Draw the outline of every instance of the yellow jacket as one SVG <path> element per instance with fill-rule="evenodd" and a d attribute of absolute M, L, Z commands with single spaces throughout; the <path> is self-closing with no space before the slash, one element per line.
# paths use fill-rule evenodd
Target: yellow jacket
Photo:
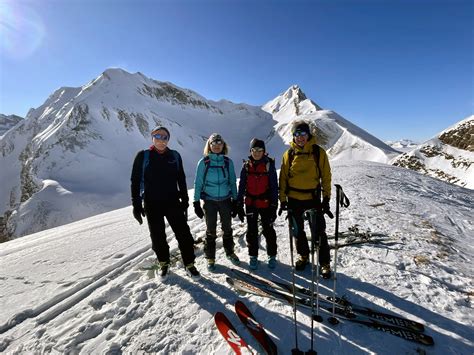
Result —
<path fill-rule="evenodd" d="M 291 148 L 286 151 L 283 155 L 279 179 L 279 198 L 281 202 L 286 202 L 288 197 L 300 200 L 311 200 L 313 197 L 311 192 L 303 192 L 291 190 L 289 187 L 306 190 L 313 189 L 314 191 L 321 182 L 322 190 L 322 196 L 330 198 L 331 194 L 331 170 L 327 154 L 324 149 L 320 148 L 319 160 L 319 171 L 314 161 L 314 157 L 312 151 L 312 146 L 317 143 L 315 137 L 312 137 L 303 148 L 299 147 L 295 142 L 290 143 Z M 289 153 L 292 148 L 294 151 L 293 161 L 291 165 L 291 171 L 289 164 Z M 321 176 L 319 176 L 320 170 Z"/>

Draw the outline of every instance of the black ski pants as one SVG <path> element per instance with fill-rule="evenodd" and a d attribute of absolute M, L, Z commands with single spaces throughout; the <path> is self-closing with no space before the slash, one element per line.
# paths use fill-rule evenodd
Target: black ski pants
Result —
<path fill-rule="evenodd" d="M 206 237 L 204 249 L 205 257 L 208 259 L 215 259 L 217 232 L 217 219 L 219 215 L 223 232 L 223 245 L 226 255 L 231 255 L 234 251 L 234 246 L 232 226 L 232 219 L 231 215 L 232 211 L 232 207 L 231 198 L 222 201 L 206 200 L 205 199 L 203 207 L 205 213 L 206 227 L 207 225 L 206 233 Z"/>
<path fill-rule="evenodd" d="M 259 243 L 258 236 L 258 218 L 260 214 L 263 231 L 263 234 L 266 240 L 267 248 L 267 256 L 277 256 L 277 250 L 276 235 L 271 218 L 270 208 L 257 208 L 253 206 L 246 206 L 247 229 L 246 238 L 248 248 L 249 256 L 258 256 Z"/>
<path fill-rule="evenodd" d="M 308 241 L 304 229 L 304 212 L 309 209 L 315 208 L 321 211 L 316 214 L 315 236 L 316 240 L 314 240 L 315 249 L 320 236 L 319 259 L 319 264 L 326 264 L 330 263 L 330 251 L 326 231 L 326 224 L 324 216 L 321 209 L 321 204 L 314 200 L 298 200 L 290 198 L 288 200 L 288 209 L 292 211 L 297 228 L 296 243 L 296 249 L 298 254 L 302 256 L 309 256 L 310 252 Z"/>
<path fill-rule="evenodd" d="M 194 262 L 195 258 L 194 249 L 194 241 L 183 210 L 178 201 L 174 202 L 145 202 L 145 211 L 150 232 L 150 236 L 152 241 L 152 248 L 155 252 L 160 262 L 170 262 L 169 246 L 167 240 L 166 227 L 164 218 L 166 218 L 177 239 L 183 262 L 185 266 Z"/>

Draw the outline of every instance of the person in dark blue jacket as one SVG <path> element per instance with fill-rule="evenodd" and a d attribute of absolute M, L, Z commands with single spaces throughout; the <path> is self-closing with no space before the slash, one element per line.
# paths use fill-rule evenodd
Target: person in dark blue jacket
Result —
<path fill-rule="evenodd" d="M 276 258 L 277 252 L 276 233 L 273 227 L 274 220 L 275 222 L 278 205 L 278 180 L 274 160 L 268 157 L 265 150 L 265 141 L 255 138 L 250 141 L 250 154 L 249 159 L 244 162 L 241 172 L 237 199 L 238 203 L 238 210 L 239 218 L 243 219 L 244 212 L 243 207 L 245 202 L 247 222 L 247 228 L 246 239 L 250 258 L 249 263 L 250 269 L 254 270 L 258 268 L 258 251 L 259 247 L 258 230 L 258 219 L 260 215 L 263 234 L 266 240 L 268 260 L 268 266 L 272 269 L 276 267 Z"/>
<path fill-rule="evenodd" d="M 235 266 L 241 262 L 234 252 L 234 246 L 232 226 L 232 218 L 236 216 L 236 205 L 237 193 L 236 178 L 233 161 L 227 156 L 229 149 L 226 143 L 219 134 L 213 133 L 207 141 L 204 150 L 204 157 L 198 162 L 197 167 L 194 185 L 194 209 L 196 214 L 200 219 L 205 216 L 206 226 L 206 237 L 204 249 L 205 255 L 208 262 L 208 270 L 214 271 L 216 267 L 215 265 L 217 217 L 219 213 L 223 234 L 223 246 L 227 257 Z M 200 204 L 200 199 L 204 200 L 203 210 Z"/>
<path fill-rule="evenodd" d="M 166 278 L 169 272 L 170 256 L 164 218 L 166 218 L 176 237 L 186 271 L 192 278 L 199 278 L 200 275 L 194 265 L 195 256 L 194 251 L 194 241 L 187 223 L 187 209 L 189 205 L 189 200 L 181 156 L 177 151 L 171 150 L 167 147 L 170 136 L 168 129 L 159 125 L 153 129 L 151 133 L 153 144 L 147 152 L 148 160 L 144 165 L 145 151 L 138 152 L 134 161 L 131 178 L 131 193 L 133 208 L 133 215 L 139 224 L 143 223 L 142 216 L 147 218 L 152 244 L 152 248 L 156 253 L 162 278 Z M 141 185 L 143 181 L 144 187 L 143 196 L 141 196 Z M 144 202 L 142 206 L 142 198 Z"/>

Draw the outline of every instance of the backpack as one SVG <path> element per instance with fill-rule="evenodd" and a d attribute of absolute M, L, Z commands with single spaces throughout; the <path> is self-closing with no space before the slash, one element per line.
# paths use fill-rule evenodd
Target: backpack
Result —
<path fill-rule="evenodd" d="M 143 150 L 144 156 L 143 155 L 142 171 L 140 185 L 140 195 L 143 201 L 145 189 L 144 179 L 145 171 L 149 164 L 149 159 L 150 151 L 148 148 L 147 150 Z M 170 154 L 171 153 L 174 158 L 176 163 L 176 167 L 177 171 L 179 171 L 180 165 L 180 157 L 177 151 L 173 150 L 169 150 Z"/>
<path fill-rule="evenodd" d="M 294 159 L 295 155 L 303 155 L 312 154 L 314 160 L 316 164 L 316 169 L 318 173 L 319 179 L 321 178 L 321 170 L 319 165 L 320 155 L 320 146 L 316 144 L 312 144 L 312 153 L 301 153 L 295 152 L 294 148 L 290 148 L 288 152 L 289 162 L 289 174 L 291 174 L 291 169 Z M 321 192 L 321 185 L 319 180 L 317 185 L 316 190 L 294 188 L 287 185 L 287 189 L 286 193 L 288 193 L 288 190 L 293 190 L 299 192 L 308 193 L 310 192 L 320 200 Z"/>
<path fill-rule="evenodd" d="M 253 205 L 258 208 L 267 208 L 270 203 L 270 191 L 269 172 L 271 163 L 275 161 L 267 156 L 268 160 L 264 165 L 264 171 L 250 171 L 254 163 L 250 160 L 243 160 L 245 169 L 247 174 L 247 181 L 246 186 L 245 201 L 246 205 Z M 258 164 L 257 167 L 261 166 L 263 164 Z"/>
<path fill-rule="evenodd" d="M 203 179 L 204 183 L 206 180 L 206 178 L 209 168 L 223 169 L 222 170 L 225 178 L 226 176 L 226 169 L 227 171 L 227 177 L 230 177 L 229 168 L 229 158 L 226 156 L 224 156 L 224 163 L 225 169 L 221 166 L 211 166 L 210 163 L 210 157 L 208 156 L 207 155 L 204 159 L 205 169 Z"/>

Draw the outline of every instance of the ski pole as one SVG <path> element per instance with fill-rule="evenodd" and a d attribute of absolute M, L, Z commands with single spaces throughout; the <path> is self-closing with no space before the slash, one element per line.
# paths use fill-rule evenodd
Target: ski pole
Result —
<path fill-rule="evenodd" d="M 295 342 L 295 348 L 291 351 L 293 355 L 298 355 L 303 354 L 301 350 L 300 351 L 298 347 L 297 326 L 296 306 L 295 283 L 295 268 L 293 254 L 294 253 L 293 240 L 294 239 L 293 235 L 297 235 L 297 227 L 296 223 L 293 224 L 294 217 L 293 216 L 292 210 L 288 210 L 287 215 L 289 228 L 290 248 L 290 257 L 292 272 L 292 278 L 293 300 L 293 310 L 294 320 Z"/>
<path fill-rule="evenodd" d="M 316 211 L 312 209 L 305 212 L 305 214 L 310 226 L 311 238 L 311 251 L 312 255 L 311 260 L 311 296 L 310 300 L 311 304 L 311 348 L 304 354 L 311 355 L 316 355 L 317 353 L 314 349 L 314 320 L 322 323 L 322 318 L 319 314 L 319 297 L 316 298 L 317 302 L 316 307 L 316 315 L 314 315 L 314 301 L 315 265 L 314 261 L 316 252 L 317 263 L 316 264 L 316 286 L 316 294 L 319 295 L 319 251 L 320 239 L 315 243 L 316 235 L 315 230 L 315 215 Z M 315 249 L 315 245 L 316 243 L 316 251 Z"/>
<path fill-rule="evenodd" d="M 335 244 L 334 267 L 333 290 L 333 298 L 332 317 L 328 318 L 328 321 L 332 324 L 338 324 L 339 322 L 335 316 L 336 292 L 337 268 L 337 256 L 338 246 L 339 224 L 339 215 L 340 207 L 347 207 L 350 205 L 350 201 L 344 193 L 342 188 L 340 184 L 335 184 L 336 190 L 336 214 L 335 237 Z"/>

